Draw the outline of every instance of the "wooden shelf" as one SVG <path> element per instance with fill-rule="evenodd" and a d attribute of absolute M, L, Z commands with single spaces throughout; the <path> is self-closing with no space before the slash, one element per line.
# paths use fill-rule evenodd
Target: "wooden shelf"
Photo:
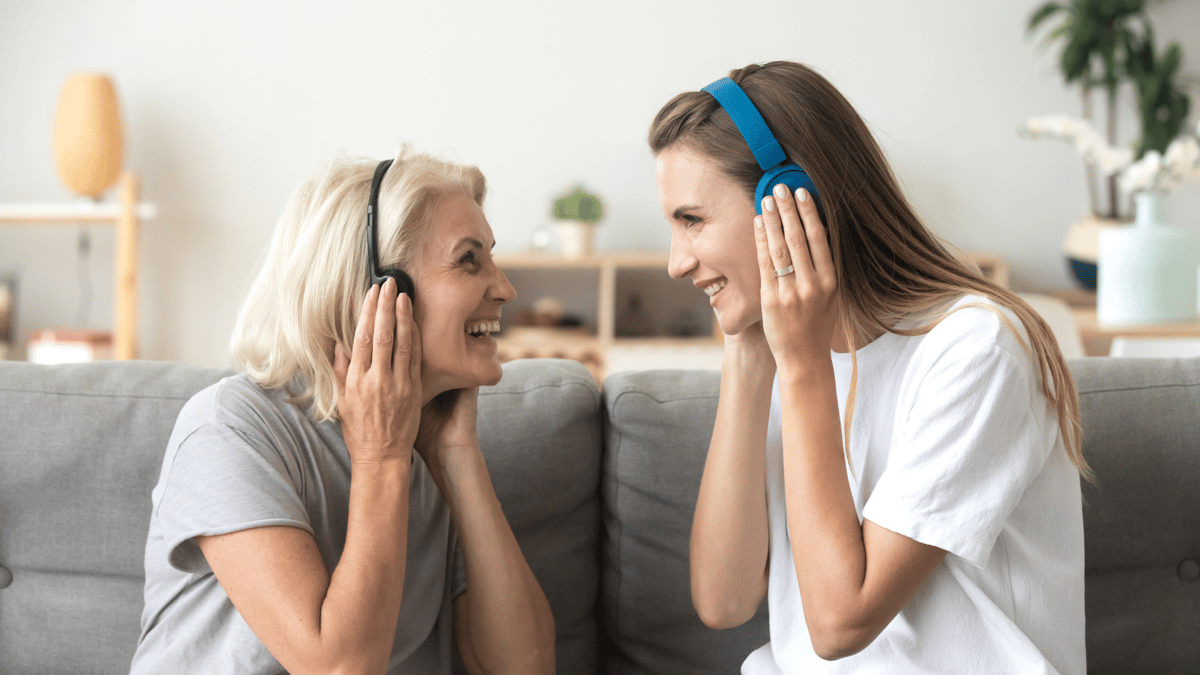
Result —
<path fill-rule="evenodd" d="M 1096 292 L 1082 289 L 1054 289 L 1043 292 L 1048 295 L 1064 300 L 1070 307 L 1072 316 L 1079 330 L 1085 356 L 1106 356 L 1110 353 L 1112 341 L 1118 337 L 1149 338 L 1200 338 L 1200 321 L 1192 321 L 1156 324 L 1115 326 L 1102 324 L 1098 318 L 1096 306 Z"/>
<path fill-rule="evenodd" d="M 151 219 L 157 215 L 157 206 L 138 202 L 138 183 L 134 173 L 124 173 L 118 183 L 118 201 L 105 203 L 84 202 L 59 204 L 0 204 L 0 225 L 112 224 L 116 228 L 115 247 L 115 276 L 113 341 L 115 359 L 132 359 L 137 357 L 137 311 L 138 249 L 140 220 Z"/>
<path fill-rule="evenodd" d="M 594 293 L 596 311 L 594 325 L 584 329 L 537 328 L 525 326 L 506 326 L 497 337 L 502 357 L 515 358 L 542 356 L 576 359 L 584 363 L 599 376 L 603 375 L 606 354 L 615 347 L 644 347 L 658 349 L 722 345 L 720 333 L 710 309 L 705 307 L 704 320 L 711 322 L 711 329 L 706 327 L 696 337 L 654 336 L 627 338 L 617 336 L 618 276 L 623 272 L 644 276 L 654 269 L 662 272 L 661 289 L 675 289 L 691 297 L 696 291 L 668 278 L 666 272 L 669 254 L 665 252 L 625 251 L 596 254 L 579 258 L 528 252 L 495 254 L 496 262 L 510 277 L 518 291 L 518 302 L 543 295 L 556 295 L 556 283 L 568 277 L 579 287 L 595 289 L 585 294 Z M 660 283 L 651 275 L 651 284 Z M 569 311 L 581 309 L 568 306 Z M 682 304 L 675 309 L 685 310 Z M 626 277 L 626 291 L 630 283 Z"/>

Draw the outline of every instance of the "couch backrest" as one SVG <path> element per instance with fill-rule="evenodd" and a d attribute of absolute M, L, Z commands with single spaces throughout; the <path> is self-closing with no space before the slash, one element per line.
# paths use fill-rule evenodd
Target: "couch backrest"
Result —
<path fill-rule="evenodd" d="M 605 672 L 635 675 L 694 675 L 737 672 L 746 655 L 769 640 L 765 602 L 751 621 L 734 629 L 715 631 L 701 624 L 690 597 L 689 542 L 692 519 L 717 407 L 720 374 L 714 370 L 636 371 L 612 375 L 604 382 L 605 452 L 601 482 L 603 514 L 601 605 L 607 643 Z"/>
<path fill-rule="evenodd" d="M 225 371 L 151 362 L 99 363 L 52 367 L 0 361 L 0 562 L 11 574 L 11 585 L 0 590 L 0 673 L 41 673 L 58 672 L 127 673 L 139 632 L 144 577 L 143 557 L 150 512 L 150 492 L 157 479 L 169 435 L 179 410 L 192 394 L 223 376 Z"/>
<path fill-rule="evenodd" d="M 179 409 L 195 393 L 229 372 L 156 362 L 114 362 L 52 367 L 0 361 L 0 675 L 32 673 L 127 673 L 140 630 L 144 577 L 143 556 L 149 521 L 151 491 L 159 475 L 163 453 Z M 600 392 L 589 371 L 573 361 L 510 362 L 499 386 L 481 389 L 479 419 L 481 442 L 497 494 L 526 557 L 546 592 L 556 619 L 559 672 L 596 672 L 598 648 L 595 608 L 598 591 L 599 481 L 601 449 Z"/>
<path fill-rule="evenodd" d="M 1078 359 L 1070 362 L 1080 396 L 1084 431 L 1084 455 L 1098 478 L 1095 485 L 1084 484 L 1085 508 L 1087 646 L 1089 674 L 1198 672 L 1200 664 L 1200 441 L 1200 359 Z"/>

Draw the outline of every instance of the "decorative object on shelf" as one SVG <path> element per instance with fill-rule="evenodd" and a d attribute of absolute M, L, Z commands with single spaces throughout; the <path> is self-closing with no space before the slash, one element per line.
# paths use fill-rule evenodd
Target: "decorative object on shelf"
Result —
<path fill-rule="evenodd" d="M 89 73 L 76 73 L 69 76 L 60 96 L 55 121 L 55 148 L 56 166 L 60 177 L 72 192 L 98 200 L 103 192 L 115 183 L 121 171 L 123 160 L 123 135 L 116 93 L 111 80 L 105 75 Z"/>
<path fill-rule="evenodd" d="M 1190 321 L 1197 319 L 1197 271 L 1200 264 L 1200 242 L 1194 232 L 1165 225 L 1162 216 L 1163 197 L 1161 193 L 1145 191 L 1136 194 L 1137 216 L 1135 225 L 1107 230 L 1100 234 L 1099 253 L 1100 257 L 1097 308 L 1098 319 L 1101 324 L 1115 326 Z"/>
<path fill-rule="evenodd" d="M 637 293 L 633 293 L 627 296 L 625 306 L 622 311 L 618 313 L 616 323 L 616 337 L 624 338 L 645 337 L 655 334 L 652 325 L 643 308 L 643 301 L 641 295 Z"/>
<path fill-rule="evenodd" d="M 16 280 L 15 276 L 0 275 L 0 360 L 7 360 L 13 349 L 13 337 L 16 332 L 16 324 L 15 317 L 17 304 L 16 299 Z"/>
<path fill-rule="evenodd" d="M 1130 221 L 1130 209 L 1121 207 L 1119 173 L 1151 152 L 1163 153 L 1183 129 L 1191 102 L 1177 82 L 1183 52 L 1177 42 L 1169 44 L 1160 54 L 1155 50 L 1153 29 L 1145 10 L 1146 0 L 1072 0 L 1068 2 L 1050 1 L 1036 8 L 1028 20 L 1027 33 L 1033 34 L 1049 19 L 1059 16 L 1063 22 L 1048 34 L 1048 41 L 1060 40 L 1063 45 L 1058 64 L 1066 84 L 1080 87 L 1083 120 L 1062 116 L 1031 118 L 1020 132 L 1026 136 L 1058 138 L 1072 143 L 1084 160 L 1089 207 L 1082 218 L 1072 225 L 1062 245 L 1073 274 L 1083 286 L 1095 289 L 1100 232 Z M 1117 142 L 1117 106 L 1120 90 L 1125 83 L 1133 86 L 1139 120 L 1139 137 L 1125 147 Z M 1103 135 L 1092 126 L 1094 91 L 1104 91 Z M 1104 177 L 1103 185 L 1097 180 L 1098 174 Z"/>
<path fill-rule="evenodd" d="M 39 330 L 32 333 L 27 345 L 27 360 L 31 362 L 51 365 L 56 364 L 111 360 L 113 356 L 113 337 L 109 331 L 83 330 Z"/>
<path fill-rule="evenodd" d="M 581 186 L 577 186 L 572 192 L 556 200 L 554 204 L 553 215 L 559 222 L 559 229 L 563 256 L 570 258 L 578 258 L 590 255 L 594 252 L 594 225 L 604 216 L 601 202 L 597 197 L 584 191 Z"/>

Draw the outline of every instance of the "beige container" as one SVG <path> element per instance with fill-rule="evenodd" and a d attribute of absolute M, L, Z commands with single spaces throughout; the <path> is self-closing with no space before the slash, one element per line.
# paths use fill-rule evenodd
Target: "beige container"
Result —
<path fill-rule="evenodd" d="M 123 161 L 123 133 L 115 90 L 110 79 L 102 74 L 77 73 L 71 75 L 64 86 L 57 109 L 55 127 L 55 147 L 56 167 L 61 178 L 70 190 L 80 195 L 97 198 L 115 182 L 121 170 Z"/>
<path fill-rule="evenodd" d="M 562 255 L 567 258 L 581 258 L 589 256 L 594 252 L 593 240 L 594 236 L 594 228 L 593 224 L 577 221 L 559 221 L 560 240 Z"/>

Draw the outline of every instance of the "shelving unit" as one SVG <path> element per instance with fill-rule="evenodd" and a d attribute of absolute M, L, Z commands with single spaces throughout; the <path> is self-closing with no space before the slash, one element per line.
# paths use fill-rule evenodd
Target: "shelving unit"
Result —
<path fill-rule="evenodd" d="M 506 308 L 498 341 L 502 360 L 537 357 L 571 358 L 583 362 L 599 378 L 609 371 L 608 365 L 613 355 L 638 351 L 664 354 L 698 349 L 719 350 L 722 343 L 719 330 L 705 296 L 687 284 L 669 278 L 666 272 L 668 257 L 667 252 L 612 252 L 577 258 L 568 258 L 551 254 L 523 253 L 497 254 L 496 260 L 518 292 L 514 307 Z M 541 328 L 512 325 L 514 316 L 543 296 L 552 296 L 561 300 L 566 312 L 580 317 L 582 325 L 577 328 Z M 623 337 L 618 336 L 619 309 L 635 293 L 644 300 L 644 312 L 655 324 L 647 336 Z M 683 314 L 694 317 L 695 335 L 683 337 L 667 334 L 672 318 Z"/>
<path fill-rule="evenodd" d="M 107 224 L 115 226 L 115 274 L 113 339 L 115 359 L 132 359 L 137 357 L 137 312 L 138 248 L 140 221 L 154 218 L 158 214 L 156 205 L 138 202 L 138 183 L 135 173 L 124 173 L 118 182 L 117 201 L 100 203 L 0 204 L 0 225 L 36 225 Z"/>

